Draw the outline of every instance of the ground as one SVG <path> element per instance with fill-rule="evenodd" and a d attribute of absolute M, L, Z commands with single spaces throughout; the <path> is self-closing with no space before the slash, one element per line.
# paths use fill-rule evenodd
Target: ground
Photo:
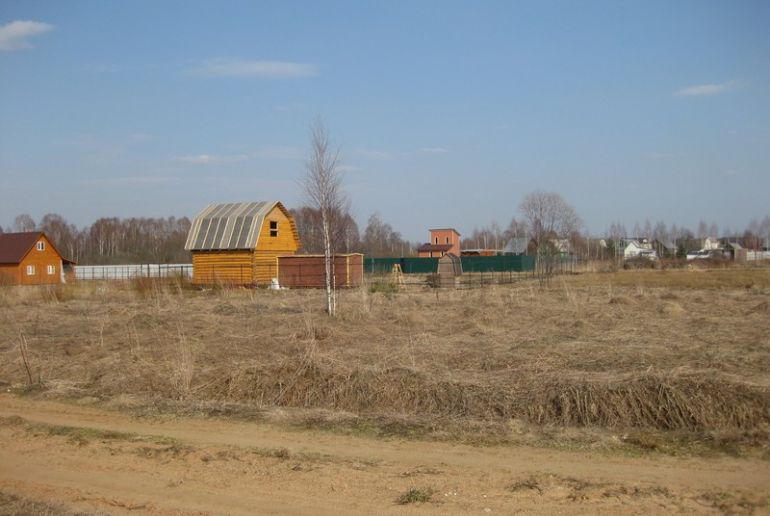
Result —
<path fill-rule="evenodd" d="M 137 281 L 129 284 L 92 283 L 45 289 L 9 288 L 0 293 L 0 437 L 0 514 L 59 513 L 355 514 L 468 513 L 760 513 L 770 511 L 770 374 L 770 270 L 761 268 L 721 270 L 633 271 L 556 277 L 545 289 L 526 276 L 515 284 L 456 291 L 420 289 L 397 291 L 377 285 L 340 293 L 340 317 L 331 321 L 322 314 L 322 295 L 316 291 L 194 290 L 185 285 Z"/>
<path fill-rule="evenodd" d="M 578 514 L 655 513 L 666 512 L 689 513 L 749 512 L 767 510 L 770 462 L 731 458 L 633 457 L 526 447 L 481 447 L 458 444 L 344 436 L 315 431 L 290 431 L 264 424 L 183 418 L 146 420 L 93 408 L 53 402 L 35 401 L 6 395 L 0 397 L 2 448 L 0 455 L 0 491 L 17 496 L 52 501 L 72 512 L 142 512 L 164 514 L 454 514 L 573 513 Z M 423 493 L 428 501 L 402 504 L 405 493 Z"/>

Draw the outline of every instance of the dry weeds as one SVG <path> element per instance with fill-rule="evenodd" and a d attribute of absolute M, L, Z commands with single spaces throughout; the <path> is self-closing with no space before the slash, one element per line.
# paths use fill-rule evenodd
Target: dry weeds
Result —
<path fill-rule="evenodd" d="M 49 289 L 7 287 L 0 290 L 0 381 L 21 388 L 29 380 L 17 346 L 20 331 L 26 336 L 28 361 L 47 395 L 96 399 L 121 406 L 118 400 L 135 399 L 134 405 L 199 410 L 206 413 L 259 414 L 278 408 L 300 411 L 306 424 L 365 428 L 394 426 L 395 431 L 441 434 L 461 427 L 477 432 L 500 431 L 513 420 L 545 430 L 551 426 L 684 432 L 701 436 L 711 432 L 732 432 L 742 435 L 767 435 L 770 419 L 770 269 L 723 269 L 703 271 L 630 271 L 564 277 L 545 290 L 529 283 L 455 291 L 412 290 L 381 293 L 364 288 L 340 293 L 338 319 L 324 317 L 322 293 L 315 291 L 272 291 L 237 289 L 192 290 L 181 283 L 83 283 L 67 287 L 69 294 L 52 296 Z"/>

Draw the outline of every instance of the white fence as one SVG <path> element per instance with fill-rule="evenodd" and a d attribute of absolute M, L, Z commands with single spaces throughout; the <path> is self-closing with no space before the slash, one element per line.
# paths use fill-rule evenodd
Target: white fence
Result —
<path fill-rule="evenodd" d="M 747 253 L 747 261 L 770 260 L 770 251 L 753 251 L 749 250 Z"/>
<path fill-rule="evenodd" d="M 126 280 L 138 277 L 155 277 L 157 278 L 179 276 L 192 277 L 192 264 L 133 264 L 129 265 L 78 265 L 74 266 L 76 279 L 81 280 Z"/>

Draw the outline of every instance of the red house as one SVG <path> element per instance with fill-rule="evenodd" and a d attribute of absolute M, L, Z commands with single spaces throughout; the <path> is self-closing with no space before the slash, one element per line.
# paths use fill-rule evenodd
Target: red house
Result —
<path fill-rule="evenodd" d="M 430 242 L 422 245 L 418 249 L 418 257 L 441 257 L 449 253 L 459 256 L 461 255 L 460 238 L 460 233 L 452 228 L 442 228 L 438 229 L 430 229 Z"/>

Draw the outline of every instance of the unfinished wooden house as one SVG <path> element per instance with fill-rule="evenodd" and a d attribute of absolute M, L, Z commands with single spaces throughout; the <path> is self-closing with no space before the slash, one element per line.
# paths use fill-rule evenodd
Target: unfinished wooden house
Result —
<path fill-rule="evenodd" d="M 214 284 L 218 283 L 252 285 L 265 285 L 278 276 L 278 256 L 294 255 L 300 246 L 298 233 L 293 219 L 287 209 L 278 201 L 262 201 L 262 202 L 215 204 L 209 205 L 194 218 L 184 248 L 191 252 L 193 267 L 193 282 L 197 284 Z"/>

